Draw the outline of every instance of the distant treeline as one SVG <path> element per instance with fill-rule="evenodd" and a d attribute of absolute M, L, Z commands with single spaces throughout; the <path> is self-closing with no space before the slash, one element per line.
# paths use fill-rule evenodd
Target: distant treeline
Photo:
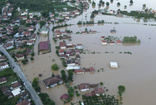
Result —
<path fill-rule="evenodd" d="M 122 41 L 124 43 L 140 43 L 141 42 L 139 38 L 139 41 L 136 36 L 132 37 L 125 36 Z"/>
<path fill-rule="evenodd" d="M 72 7 L 68 6 L 66 2 L 60 2 L 59 0 L 55 0 L 55 2 L 52 2 L 52 0 L 9 0 L 10 3 L 15 5 L 15 6 L 19 7 L 23 9 L 30 9 L 32 11 L 41 11 L 54 12 L 54 9 L 61 10 L 64 8 L 71 9 L 75 8 L 76 7 Z"/>
<path fill-rule="evenodd" d="M 77 25 L 81 25 L 84 24 L 82 25 L 89 24 L 99 24 L 104 23 L 104 20 L 98 20 L 98 23 L 96 23 L 93 21 L 85 21 L 87 22 L 83 21 L 78 21 Z"/>
<path fill-rule="evenodd" d="M 132 11 L 129 13 L 126 11 L 120 11 L 121 14 L 129 16 L 133 16 L 137 18 L 142 18 L 143 17 L 147 19 L 148 18 L 154 18 L 154 13 L 146 13 L 146 10 L 143 14 L 143 12 Z"/>

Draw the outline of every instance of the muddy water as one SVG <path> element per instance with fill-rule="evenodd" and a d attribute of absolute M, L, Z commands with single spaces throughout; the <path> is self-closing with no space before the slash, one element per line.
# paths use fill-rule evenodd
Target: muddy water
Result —
<path fill-rule="evenodd" d="M 109 89 L 108 93 L 112 95 L 117 95 L 117 88 L 119 85 L 123 85 L 127 88 L 123 96 L 123 105 L 156 105 L 155 99 L 156 95 L 156 85 L 155 80 L 156 80 L 155 64 L 156 54 L 155 56 L 156 50 L 156 34 L 155 36 L 156 31 L 154 26 L 150 26 L 150 24 L 155 24 L 155 22 L 149 21 L 145 23 L 141 19 L 139 23 L 133 18 L 119 18 L 111 16 L 107 16 L 97 15 L 94 20 L 97 21 L 103 19 L 110 22 L 119 22 L 119 24 L 111 24 L 97 25 L 97 24 L 89 26 L 83 26 L 73 25 L 67 28 L 73 31 L 72 37 L 72 41 L 67 43 L 79 44 L 79 43 L 84 45 L 85 54 L 81 54 L 81 67 L 91 67 L 91 66 L 95 67 L 96 71 L 94 74 L 86 73 L 83 75 L 74 75 L 74 81 L 73 86 L 77 85 L 81 83 L 96 83 L 103 82 L 105 87 Z M 21 66 L 23 70 L 29 81 L 32 81 L 34 77 L 38 77 L 38 74 L 43 74 L 43 76 L 39 78 L 40 82 L 39 83 L 42 92 L 48 93 L 51 98 L 55 101 L 56 105 L 63 105 L 63 101 L 60 101 L 60 96 L 65 93 L 67 93 L 67 90 L 64 85 L 61 85 L 50 89 L 46 89 L 42 81 L 46 78 L 50 77 L 52 74 L 51 65 L 55 63 L 59 64 L 60 70 L 64 69 L 59 59 L 55 53 L 55 45 L 58 45 L 58 42 L 54 43 L 52 39 L 53 33 L 50 31 L 49 37 L 51 45 L 51 52 L 46 54 L 38 54 L 38 43 L 41 41 L 47 40 L 48 36 L 39 35 L 35 43 L 34 50 L 35 54 L 34 61 L 29 61 L 28 65 L 23 65 Z M 113 46 L 107 45 L 109 46 L 102 46 L 100 42 L 100 36 L 107 36 L 109 35 L 117 37 L 121 39 L 125 36 L 132 36 L 136 35 L 141 41 L 140 45 L 128 45 L 130 44 L 119 46 L 115 45 Z M 146 3 L 148 7 L 154 8 L 153 3 L 154 5 L 155 0 L 138 0 L 138 3 L 141 2 L 143 3 L 140 5 L 133 4 L 133 6 L 126 8 L 132 8 L 128 10 L 131 10 L 141 9 L 144 2 Z M 90 13 L 93 9 L 91 7 L 89 10 L 80 16 L 75 19 L 70 20 L 68 23 L 76 24 L 80 20 L 85 20 L 85 15 Z M 74 34 L 78 31 L 82 31 L 86 28 L 97 31 L 97 34 L 84 35 L 78 34 Z M 114 70 L 110 69 L 109 64 L 110 61 L 115 61 L 119 63 L 119 68 Z M 114 0 L 114 4 L 110 4 L 110 8 L 115 9 L 118 7 L 115 7 L 117 1 Z M 117 32 L 116 34 L 111 34 L 110 31 L 114 26 Z M 74 97 L 72 102 L 77 103 L 81 98 Z M 129 1 L 121 1 L 121 6 L 125 2 L 129 5 Z M 132 55 L 123 53 L 128 51 L 132 53 Z M 52 72 L 55 74 L 60 74 L 60 71 Z M 91 16 L 87 16 L 87 19 L 90 20 L 89 17 Z M 91 54 L 91 52 L 95 52 L 95 54 Z M 67 29 L 65 28 L 61 28 L 62 30 Z M 51 31 L 52 26 L 51 24 L 50 29 Z M 142 25 L 146 23 L 148 25 Z M 110 53 L 104 53 L 108 51 Z M 118 52 L 122 52 L 121 54 Z M 104 70 L 100 69 L 103 68 Z"/>

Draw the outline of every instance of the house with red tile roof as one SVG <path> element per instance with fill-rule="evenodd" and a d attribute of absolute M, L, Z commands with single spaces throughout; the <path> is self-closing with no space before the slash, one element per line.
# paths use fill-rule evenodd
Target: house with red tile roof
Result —
<path fill-rule="evenodd" d="M 22 54 L 16 54 L 15 57 L 17 60 L 18 61 L 24 60 L 24 55 Z"/>
<path fill-rule="evenodd" d="M 83 74 L 86 72 L 82 69 L 76 69 L 75 68 L 74 73 L 78 75 Z"/>
<path fill-rule="evenodd" d="M 107 45 L 107 41 L 103 40 L 102 39 L 101 44 L 106 46 Z"/>
<path fill-rule="evenodd" d="M 59 42 L 60 49 L 66 49 L 66 43 L 64 42 Z"/>
<path fill-rule="evenodd" d="M 71 97 L 69 95 L 65 93 L 66 94 L 64 94 L 59 98 L 64 101 L 65 101 Z"/>
<path fill-rule="evenodd" d="M 63 82 L 62 78 L 58 75 L 53 76 L 55 77 L 50 77 L 44 80 L 43 81 L 43 82 L 46 87 L 47 88 L 54 87 L 58 85 L 58 84 L 62 84 Z"/>
<path fill-rule="evenodd" d="M 44 42 L 40 42 L 39 45 L 39 51 L 46 51 L 50 50 L 49 46 L 50 48 L 49 43 L 49 41 L 42 41 Z"/>
<path fill-rule="evenodd" d="M 63 49 L 59 49 L 59 51 L 58 49 L 59 55 L 64 55 L 64 50 Z"/>
<path fill-rule="evenodd" d="M 29 26 L 28 31 L 34 31 L 35 27 L 30 27 Z"/>
<path fill-rule="evenodd" d="M 100 40 L 101 38 L 101 40 L 105 40 L 105 36 L 101 36 Z"/>
<path fill-rule="evenodd" d="M 19 81 L 15 81 L 11 83 L 11 89 L 14 90 L 23 86 L 21 84 Z"/>
<path fill-rule="evenodd" d="M 90 73 L 94 73 L 95 71 L 94 67 L 90 67 L 90 69 L 89 67 Z"/>
<path fill-rule="evenodd" d="M 102 88 L 95 88 L 92 92 L 93 95 L 99 96 L 101 95 L 99 94 L 104 95 L 105 92 L 104 91 Z"/>
<path fill-rule="evenodd" d="M 122 45 L 122 41 L 120 40 L 116 40 L 117 45 Z"/>
<path fill-rule="evenodd" d="M 113 45 L 111 46 L 115 45 L 115 42 L 114 41 L 110 41 L 109 44 L 109 45 Z"/>
<path fill-rule="evenodd" d="M 6 59 L 6 57 L 4 56 L 0 56 L 0 62 L 7 60 Z"/>
<path fill-rule="evenodd" d="M 83 49 L 83 45 L 81 44 L 77 44 L 76 47 L 76 49 Z"/>
<path fill-rule="evenodd" d="M 83 83 L 79 85 L 78 86 L 81 92 L 89 91 L 90 89 L 89 83 Z"/>
<path fill-rule="evenodd" d="M 27 40 L 27 45 L 31 46 L 32 45 L 34 44 L 34 40 L 29 40 L 28 42 Z"/>
<path fill-rule="evenodd" d="M 15 105 L 31 105 L 31 104 L 28 100 L 24 100 L 19 103 Z"/>
<path fill-rule="evenodd" d="M 1 79 L 0 77 L 0 84 L 6 83 L 7 82 L 7 78 L 6 77 L 2 77 Z"/>
<path fill-rule="evenodd" d="M 0 70 L 7 69 L 5 68 L 9 68 L 9 64 L 7 62 L 4 62 L 0 63 Z"/>

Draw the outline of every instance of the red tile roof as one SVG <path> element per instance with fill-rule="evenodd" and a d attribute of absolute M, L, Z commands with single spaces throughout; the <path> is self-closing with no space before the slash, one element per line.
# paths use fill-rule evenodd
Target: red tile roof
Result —
<path fill-rule="evenodd" d="M 117 43 L 122 43 L 121 40 L 116 40 Z"/>
<path fill-rule="evenodd" d="M 20 86 L 21 86 L 20 82 L 17 81 L 17 82 L 11 84 L 11 86 L 12 88 L 16 88 Z"/>
<path fill-rule="evenodd" d="M 25 56 L 22 54 L 17 54 L 16 55 L 15 54 L 16 58 L 20 58 Z"/>
<path fill-rule="evenodd" d="M 60 98 L 61 100 L 65 100 L 69 98 L 69 95 L 65 93 L 66 94 L 63 94 Z"/>
<path fill-rule="evenodd" d="M 0 82 L 3 82 L 8 80 L 4 77 L 2 77 L 1 79 L 0 77 Z"/>
<path fill-rule="evenodd" d="M 76 69 L 74 70 L 75 74 L 76 74 L 80 72 L 84 72 L 84 70 L 82 69 Z"/>
<path fill-rule="evenodd" d="M 15 105 L 31 105 L 29 101 L 27 100 L 23 100 L 23 101 Z"/>
<path fill-rule="evenodd" d="M 89 83 L 83 83 L 79 85 L 79 89 L 86 89 L 90 88 Z"/>
<path fill-rule="evenodd" d="M 58 83 L 62 81 L 61 77 L 58 75 L 53 76 L 55 77 L 50 77 L 44 80 L 43 79 L 44 84 L 48 87 L 54 84 Z"/>
<path fill-rule="evenodd" d="M 39 49 L 40 51 L 45 50 L 49 50 L 49 41 L 43 41 L 45 42 L 40 42 L 39 45 Z"/>

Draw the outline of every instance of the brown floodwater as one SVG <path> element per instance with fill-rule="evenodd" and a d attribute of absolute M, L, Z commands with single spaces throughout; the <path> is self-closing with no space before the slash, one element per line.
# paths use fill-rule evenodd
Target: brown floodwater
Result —
<path fill-rule="evenodd" d="M 67 41 L 67 43 L 80 44 L 84 44 L 84 50 L 85 54 L 80 54 L 81 58 L 81 68 L 95 67 L 96 71 L 94 74 L 86 73 L 83 75 L 74 75 L 74 81 L 72 87 L 81 83 L 97 83 L 101 82 L 105 83 L 103 87 L 109 88 L 107 94 L 113 95 L 117 96 L 117 88 L 119 85 L 123 85 L 127 88 L 123 96 L 123 105 L 156 105 L 155 99 L 156 95 L 156 73 L 155 69 L 156 49 L 156 26 L 149 26 L 156 23 L 152 21 L 145 22 L 141 19 L 139 23 L 133 18 L 120 18 L 112 16 L 106 16 L 100 15 L 96 16 L 94 20 L 97 21 L 103 19 L 109 22 L 113 22 L 112 24 L 96 25 L 98 24 L 85 26 L 80 26 L 76 25 L 77 22 L 82 19 L 85 19 L 85 14 L 89 14 L 92 10 L 91 6 L 90 9 L 86 12 L 74 19 L 68 20 L 70 21 L 66 23 L 76 24 L 71 26 L 64 28 L 59 28 L 62 30 L 69 29 L 73 31 L 72 37 L 72 41 Z M 35 54 L 34 61 L 29 61 L 28 65 L 21 65 L 22 68 L 29 81 L 32 81 L 34 77 L 38 77 L 38 74 L 42 73 L 43 77 L 39 77 L 40 82 L 39 83 L 42 92 L 48 93 L 51 99 L 55 101 L 56 105 L 63 105 L 63 103 L 60 99 L 60 96 L 65 93 L 67 93 L 67 88 L 63 85 L 58 86 L 54 88 L 46 89 L 44 85 L 42 80 L 46 79 L 52 75 L 52 71 L 55 74 L 60 74 L 60 71 L 55 71 L 55 72 L 51 70 L 51 65 L 55 63 L 59 64 L 60 70 L 65 69 L 62 64 L 60 60 L 55 53 L 55 47 L 59 43 L 54 43 L 52 39 L 53 35 L 51 31 L 50 32 L 49 37 L 51 45 L 51 52 L 46 54 L 38 54 L 38 42 L 46 40 L 49 38 L 46 36 L 41 36 L 43 35 L 38 36 L 34 46 L 34 50 Z M 118 46 L 119 45 L 109 46 L 111 45 L 103 46 L 101 45 L 100 36 L 108 36 L 112 36 L 117 37 L 121 39 L 125 36 L 137 36 L 137 38 L 141 40 L 141 44 L 129 44 Z M 85 30 L 85 28 L 97 31 L 97 34 L 90 34 L 84 35 L 80 34 L 76 34 L 76 32 Z M 111 69 L 108 64 L 112 61 L 116 61 L 119 65 L 119 69 Z M 153 0 L 137 0 L 140 2 L 145 3 L 152 8 L 152 2 L 150 5 L 149 1 L 154 2 Z M 82 99 L 75 96 L 72 101 L 75 105 L 79 104 L 75 103 Z M 132 8 L 136 9 L 136 6 L 140 10 L 143 6 L 137 5 L 134 2 L 133 6 L 126 8 Z M 110 33 L 110 31 L 114 26 L 117 32 L 114 34 Z M 133 54 L 124 54 L 124 52 L 130 52 Z M 113 8 L 111 3 L 110 8 L 116 9 L 116 7 Z M 118 22 L 120 24 L 114 24 L 114 22 Z M 87 20 L 90 20 L 88 16 L 87 15 Z M 90 53 L 95 51 L 95 54 Z M 52 27 L 50 24 L 50 31 Z M 114 3 L 118 1 L 114 0 Z M 127 1 L 128 6 L 129 1 Z M 70 105 L 69 103 L 65 105 Z"/>

